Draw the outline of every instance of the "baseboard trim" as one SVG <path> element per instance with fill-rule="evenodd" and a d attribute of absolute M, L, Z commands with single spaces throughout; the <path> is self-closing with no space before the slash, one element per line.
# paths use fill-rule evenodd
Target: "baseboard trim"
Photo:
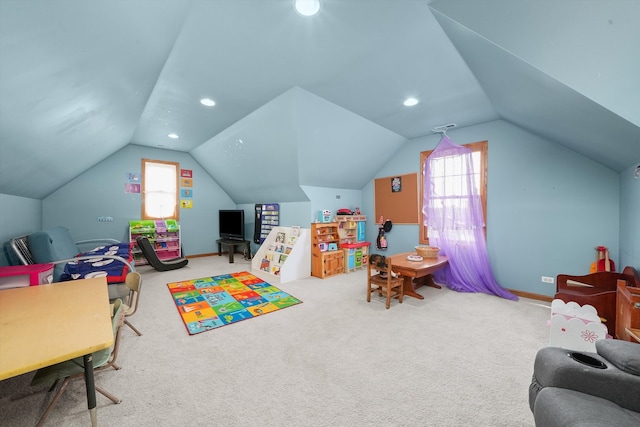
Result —
<path fill-rule="evenodd" d="M 527 292 L 517 290 L 509 289 L 510 292 L 517 296 L 525 298 L 531 299 L 548 302 L 551 302 L 554 298 L 549 296 Z"/>
<path fill-rule="evenodd" d="M 192 258 L 197 258 L 204 257 L 215 256 L 219 254 L 217 253 L 204 253 L 206 254 L 201 254 L 189 255 L 185 257 L 189 259 Z"/>

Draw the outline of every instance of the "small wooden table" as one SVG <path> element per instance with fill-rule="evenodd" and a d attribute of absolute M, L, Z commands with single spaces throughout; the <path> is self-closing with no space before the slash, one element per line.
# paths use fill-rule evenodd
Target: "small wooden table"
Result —
<path fill-rule="evenodd" d="M 244 246 L 246 251 L 249 255 L 249 259 L 251 259 L 251 255 L 250 242 L 249 240 L 222 239 L 218 239 L 216 242 L 218 246 L 218 255 L 221 256 L 222 254 L 222 245 L 230 246 L 228 248 L 229 259 L 229 263 L 234 263 L 234 258 L 235 246 Z"/>
<path fill-rule="evenodd" d="M 86 387 L 88 404 L 92 425 L 97 425 L 96 400 L 92 354 L 97 351 L 110 347 L 114 341 L 106 277 L 96 278 L 1 290 L 0 297 L 0 380 L 9 378 L 82 356 L 84 357 Z"/>
<path fill-rule="evenodd" d="M 408 261 L 407 256 L 412 255 L 418 255 L 414 252 L 396 254 L 391 256 L 393 271 L 404 276 L 403 286 L 404 294 L 419 299 L 424 299 L 424 297 L 416 292 L 415 288 L 422 286 L 429 286 L 437 288 L 442 288 L 433 281 L 432 273 L 444 267 L 448 264 L 448 260 L 446 256 L 438 256 L 438 258 L 424 258 L 423 261 Z"/>

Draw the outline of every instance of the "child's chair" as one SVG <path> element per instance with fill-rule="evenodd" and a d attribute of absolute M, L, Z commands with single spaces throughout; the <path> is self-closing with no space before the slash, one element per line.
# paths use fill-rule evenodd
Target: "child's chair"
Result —
<path fill-rule="evenodd" d="M 386 308 L 389 309 L 391 298 L 398 298 L 399 302 L 403 303 L 403 277 L 392 272 L 392 266 L 391 259 L 378 254 L 373 254 L 369 257 L 368 268 L 368 283 L 367 302 L 371 302 L 371 294 L 377 291 L 379 296 L 386 295 Z"/>

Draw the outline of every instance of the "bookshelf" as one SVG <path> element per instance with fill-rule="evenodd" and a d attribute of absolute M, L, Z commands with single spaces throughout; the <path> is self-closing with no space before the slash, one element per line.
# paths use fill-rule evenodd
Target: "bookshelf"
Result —
<path fill-rule="evenodd" d="M 278 226 L 272 228 L 260 247 L 252 259 L 252 269 L 270 274 L 279 278 L 279 284 L 309 276 L 311 272 L 309 229 L 303 229 L 299 227 L 282 227 Z"/>

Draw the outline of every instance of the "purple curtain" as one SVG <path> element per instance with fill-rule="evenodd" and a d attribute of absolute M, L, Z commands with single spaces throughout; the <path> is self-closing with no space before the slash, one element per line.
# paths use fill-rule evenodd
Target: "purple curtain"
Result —
<path fill-rule="evenodd" d="M 444 134 L 437 147 L 425 161 L 424 170 L 424 199 L 423 211 L 428 229 L 430 245 L 439 247 L 441 254 L 448 257 L 449 265 L 435 274 L 436 280 L 453 290 L 461 292 L 481 292 L 515 300 L 519 299 L 499 285 L 494 277 L 487 253 L 484 232 L 484 221 L 482 204 L 478 188 L 479 182 L 479 174 L 474 174 L 472 154 L 470 149 L 456 144 Z"/>

